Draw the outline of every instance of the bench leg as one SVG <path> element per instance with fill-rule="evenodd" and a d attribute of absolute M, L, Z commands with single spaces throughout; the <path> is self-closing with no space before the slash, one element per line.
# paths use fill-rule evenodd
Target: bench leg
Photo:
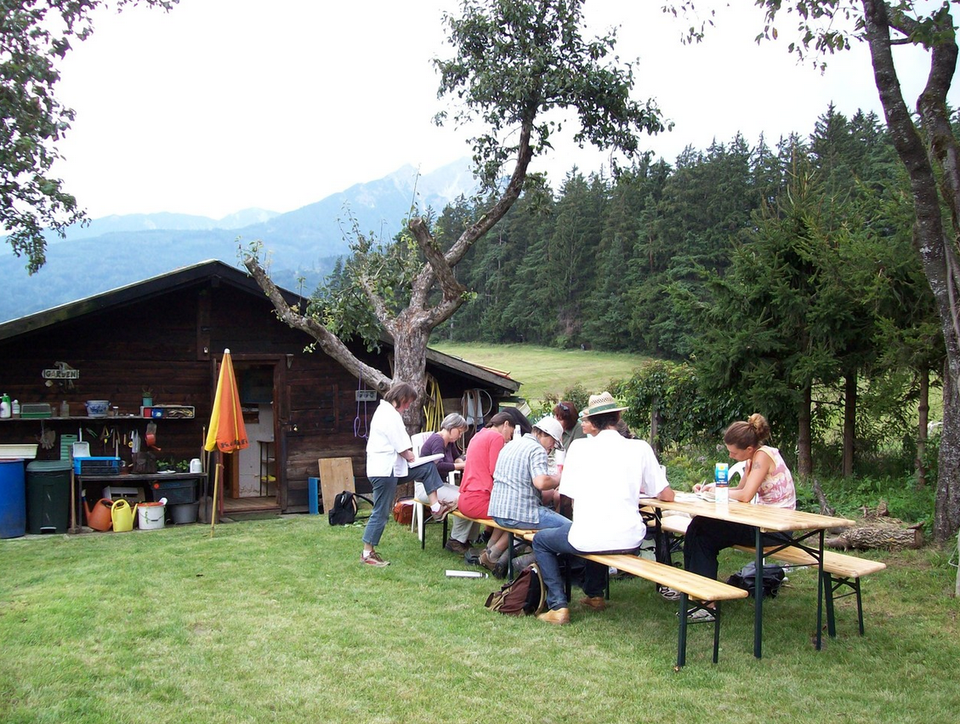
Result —
<path fill-rule="evenodd" d="M 677 666 L 678 670 L 685 665 L 685 657 L 688 621 L 687 620 L 688 599 L 686 593 L 681 592 L 678 615 L 679 619 L 678 649 Z"/>
<path fill-rule="evenodd" d="M 714 615 L 714 636 L 713 659 L 714 664 L 718 664 L 720 637 L 720 626 L 721 622 L 720 601 L 715 602 Z"/>
<path fill-rule="evenodd" d="M 861 587 L 859 578 L 840 578 L 832 579 L 830 573 L 824 573 L 827 590 L 827 600 L 828 632 L 831 637 L 836 638 L 836 630 L 834 616 L 834 599 L 854 595 L 856 600 L 859 635 L 864 636 L 864 627 Z M 852 589 L 848 592 L 838 595 L 833 595 L 842 585 Z"/>

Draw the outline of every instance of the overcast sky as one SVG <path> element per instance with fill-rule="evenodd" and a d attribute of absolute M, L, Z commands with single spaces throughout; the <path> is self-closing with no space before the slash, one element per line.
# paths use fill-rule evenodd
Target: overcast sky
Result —
<path fill-rule="evenodd" d="M 433 126 L 432 117 L 443 107 L 436 97 L 438 80 L 429 59 L 451 54 L 444 42 L 442 12 L 458 10 L 457 0 L 355 0 L 345 3 L 287 0 L 184 0 L 168 14 L 139 7 L 99 16 L 95 35 L 77 47 L 64 61 L 60 97 L 78 116 L 60 149 L 67 158 L 54 168 L 91 216 L 167 211 L 220 217 L 251 206 L 285 213 L 355 184 L 379 178 L 409 163 L 426 172 L 471 154 L 466 131 Z M 595 33 L 620 24 L 619 56 L 639 60 L 635 97 L 654 97 L 675 130 L 643 141 L 658 155 L 671 162 L 687 144 L 703 150 L 714 139 L 726 143 L 740 130 L 753 145 L 762 132 L 771 145 L 792 130 L 806 135 L 831 101 L 847 116 L 861 108 L 881 113 L 866 47 L 834 58 L 824 76 L 809 65 L 798 66 L 785 47 L 793 21 L 780 22 L 781 42 L 754 44 L 763 17 L 750 0 L 741 0 L 736 11 L 724 10 L 704 44 L 684 47 L 679 40 L 684 24 L 660 13 L 661 0 L 587 0 L 584 13 Z M 557 181 L 576 164 L 583 171 L 600 170 L 604 155 L 580 152 L 562 143 L 551 157 L 535 161 L 533 170 L 547 170 Z M 906 96 L 911 106 L 925 79 L 923 59 L 902 52 Z"/>

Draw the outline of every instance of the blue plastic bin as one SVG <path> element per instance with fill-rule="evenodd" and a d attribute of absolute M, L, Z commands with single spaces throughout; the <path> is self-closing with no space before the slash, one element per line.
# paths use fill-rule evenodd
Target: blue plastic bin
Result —
<path fill-rule="evenodd" d="M 24 464 L 22 459 L 0 459 L 0 538 L 11 538 L 24 536 L 26 531 L 26 493 Z"/>

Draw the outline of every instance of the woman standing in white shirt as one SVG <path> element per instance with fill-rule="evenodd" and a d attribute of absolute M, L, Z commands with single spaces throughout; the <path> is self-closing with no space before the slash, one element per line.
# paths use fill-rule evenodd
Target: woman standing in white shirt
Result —
<path fill-rule="evenodd" d="M 375 551 L 390 515 L 399 482 L 420 481 L 426 490 L 434 518 L 441 521 L 456 504 L 445 504 L 438 501 L 436 492 L 444 483 L 432 461 L 409 469 L 408 464 L 414 460 L 411 440 L 401 415 L 417 400 L 417 392 L 409 383 L 396 383 L 385 394 L 371 420 L 366 450 L 366 472 L 373 489 L 374 506 L 363 535 L 362 563 L 379 567 L 390 565 Z"/>

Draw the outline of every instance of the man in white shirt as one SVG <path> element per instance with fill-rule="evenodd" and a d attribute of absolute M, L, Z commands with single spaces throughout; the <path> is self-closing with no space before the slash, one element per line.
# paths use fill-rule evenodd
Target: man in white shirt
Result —
<path fill-rule="evenodd" d="M 624 407 L 616 402 L 608 392 L 590 396 L 589 406 L 580 414 L 599 431 L 593 437 L 575 441 L 567 453 L 561 477 L 560 492 L 573 500 L 574 521 L 562 526 L 539 531 L 534 538 L 533 547 L 546 591 L 546 602 L 549 610 L 539 616 L 545 622 L 562 625 L 569 622 L 569 610 L 560 569 L 559 556 L 580 553 L 610 553 L 635 552 L 646 535 L 646 527 L 640 514 L 638 502 L 641 497 L 655 497 L 669 501 L 674 495 L 651 447 L 645 441 L 627 439 L 617 430 Z M 586 560 L 582 587 L 586 596 L 580 603 L 587 608 L 602 611 L 606 606 L 604 595 L 606 567 Z"/>

